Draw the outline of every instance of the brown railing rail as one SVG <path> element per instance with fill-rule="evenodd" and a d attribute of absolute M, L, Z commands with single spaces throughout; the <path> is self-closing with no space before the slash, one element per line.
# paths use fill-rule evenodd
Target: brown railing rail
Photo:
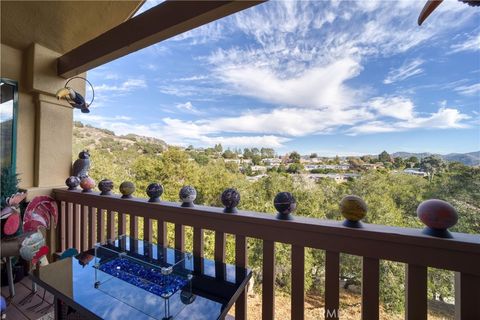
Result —
<path fill-rule="evenodd" d="M 362 319 L 379 319 L 379 261 L 383 259 L 406 263 L 406 319 L 427 319 L 427 267 L 456 271 L 456 319 L 480 319 L 480 235 L 453 233 L 451 239 L 436 238 L 422 234 L 420 229 L 404 228 L 367 224 L 358 229 L 345 227 L 341 222 L 294 216 L 293 220 L 278 220 L 274 215 L 243 211 L 233 214 L 224 213 L 222 208 L 199 206 L 184 209 L 179 203 L 161 202 L 152 204 L 141 198 L 121 199 L 119 195 L 101 196 L 95 192 L 87 193 L 57 189 L 53 191 L 60 208 L 58 234 L 50 239 L 50 244 L 55 251 L 62 251 L 69 247 L 75 247 L 81 250 L 91 248 L 95 242 L 124 233 L 129 229 L 130 235 L 138 237 L 139 219 L 143 219 L 143 232 L 145 240 L 152 240 L 152 222 L 157 221 L 158 243 L 167 244 L 166 222 L 175 224 L 175 247 L 182 250 L 185 245 L 184 226 L 193 226 L 193 253 L 202 256 L 204 250 L 203 229 L 215 230 L 215 260 L 225 260 L 225 234 L 235 235 L 236 264 L 248 265 L 246 239 L 255 238 L 263 240 L 262 318 L 274 319 L 275 242 L 292 244 L 292 276 L 291 313 L 292 319 L 304 319 L 304 251 L 306 247 L 326 250 L 325 281 L 325 314 L 327 319 L 337 319 L 339 304 L 339 253 L 345 253 L 363 257 L 362 288 Z M 236 319 L 246 319 L 246 293 L 236 302 Z M 115 227 L 115 214 L 119 223 Z M 127 227 L 127 215 L 130 223 Z"/>

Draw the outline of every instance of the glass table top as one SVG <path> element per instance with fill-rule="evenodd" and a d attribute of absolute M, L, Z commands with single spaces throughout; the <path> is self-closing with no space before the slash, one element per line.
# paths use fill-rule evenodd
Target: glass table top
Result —
<path fill-rule="evenodd" d="M 115 241 L 114 246 L 122 249 L 118 252 L 124 252 L 148 265 L 162 265 L 181 266 L 183 272 L 189 275 L 191 283 L 187 290 L 183 289 L 175 292 L 167 299 L 132 282 L 128 282 L 120 277 L 113 277 L 105 272 L 108 279 L 105 285 L 94 286 L 98 279 L 98 261 L 95 257 L 94 249 L 81 253 L 75 257 L 63 259 L 40 268 L 39 273 L 31 275 L 32 279 L 75 309 L 94 319 L 165 319 L 166 311 L 170 311 L 170 319 L 218 319 L 224 317 L 246 285 L 251 276 L 251 270 L 202 258 L 194 257 L 188 258 L 189 254 L 182 253 L 177 250 L 126 237 L 121 241 Z"/>

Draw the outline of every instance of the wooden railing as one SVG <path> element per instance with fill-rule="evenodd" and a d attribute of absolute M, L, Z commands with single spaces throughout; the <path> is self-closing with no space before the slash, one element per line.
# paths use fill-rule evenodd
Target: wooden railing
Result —
<path fill-rule="evenodd" d="M 295 216 L 293 220 L 279 220 L 273 215 L 243 211 L 233 214 L 224 213 L 222 208 L 199 206 L 184 208 L 178 203 L 163 202 L 151 203 L 139 198 L 122 199 L 118 196 L 101 196 L 96 192 L 86 193 L 57 189 L 53 192 L 60 209 L 59 223 L 56 236 L 49 239 L 50 245 L 56 252 L 71 247 L 84 250 L 92 247 L 94 243 L 123 234 L 128 230 L 131 236 L 138 237 L 139 219 L 143 219 L 143 238 L 152 242 L 153 233 L 152 222 L 157 221 L 157 241 L 161 244 L 167 244 L 166 222 L 175 224 L 175 248 L 183 250 L 185 246 L 185 226 L 193 226 L 193 253 L 198 256 L 203 256 L 204 251 L 203 230 L 215 230 L 215 259 L 225 261 L 225 234 L 235 235 L 235 263 L 242 266 L 248 265 L 246 239 L 251 238 L 263 239 L 262 314 L 262 319 L 274 319 L 275 267 L 275 242 L 291 244 L 292 283 L 291 288 L 291 319 L 304 319 L 304 263 L 305 247 L 326 250 L 325 279 L 325 319 L 339 319 L 339 257 L 341 252 L 362 257 L 362 319 L 374 320 L 379 318 L 379 263 L 381 259 L 406 263 L 406 318 L 416 320 L 427 319 L 427 267 L 456 271 L 456 319 L 480 320 L 480 235 L 453 233 L 451 239 L 437 238 L 422 234 L 421 229 L 390 227 L 364 223 L 362 228 L 347 228 L 338 221 L 331 221 Z M 236 319 L 247 319 L 247 297 L 244 292 L 236 303 L 235 313 Z"/>

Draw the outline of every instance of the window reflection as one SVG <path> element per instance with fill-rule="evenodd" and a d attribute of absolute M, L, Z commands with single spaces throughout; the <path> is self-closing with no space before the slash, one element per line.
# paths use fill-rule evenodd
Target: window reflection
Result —
<path fill-rule="evenodd" d="M 1 80 L 0 85 L 1 92 L 0 95 L 0 160 L 1 160 L 0 164 L 1 168 L 13 167 L 14 139 L 14 100 L 16 87 Z"/>

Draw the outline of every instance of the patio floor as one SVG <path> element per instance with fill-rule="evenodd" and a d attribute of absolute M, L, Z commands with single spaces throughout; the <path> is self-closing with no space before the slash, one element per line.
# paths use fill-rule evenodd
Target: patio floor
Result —
<path fill-rule="evenodd" d="M 15 295 L 8 305 L 7 308 L 6 320 L 35 320 L 39 319 L 44 320 L 48 320 L 53 319 L 53 305 L 44 313 L 37 312 L 53 302 L 53 295 L 47 292 L 45 296 L 45 302 L 33 310 L 29 310 L 27 309 L 41 302 L 44 292 L 44 288 L 38 287 L 37 292 L 30 302 L 20 306 L 20 302 L 31 292 L 31 282 L 27 276 L 15 284 Z M 9 297 L 8 285 L 6 285 L 1 287 L 1 294 L 5 297 Z"/>

